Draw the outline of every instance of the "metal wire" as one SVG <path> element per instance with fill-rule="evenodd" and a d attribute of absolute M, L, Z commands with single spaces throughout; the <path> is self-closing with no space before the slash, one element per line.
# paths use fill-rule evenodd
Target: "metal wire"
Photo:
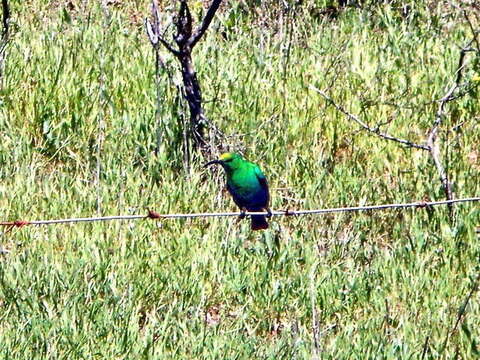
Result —
<path fill-rule="evenodd" d="M 74 218 L 45 220 L 23 221 L 20 220 L 0 222 L 0 226 L 19 227 L 30 225 L 48 225 L 87 222 L 123 220 L 158 219 L 187 218 L 214 217 L 228 217 L 244 215 L 261 215 L 284 216 L 311 215 L 344 212 L 371 211 L 390 209 L 419 208 L 426 208 L 430 207 L 457 203 L 476 202 L 480 201 L 480 197 L 471 197 L 467 198 L 427 202 L 422 201 L 418 202 L 395 204 L 388 204 L 335 208 L 307 210 L 287 210 L 267 212 L 219 212 L 215 213 L 159 214 L 151 211 L 146 215 L 124 215 L 96 217 Z"/>

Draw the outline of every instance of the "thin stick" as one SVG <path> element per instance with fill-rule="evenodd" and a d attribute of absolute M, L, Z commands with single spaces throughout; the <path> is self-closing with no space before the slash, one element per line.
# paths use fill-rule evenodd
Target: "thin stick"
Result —
<path fill-rule="evenodd" d="M 473 295 L 478 289 L 478 285 L 479 277 L 477 277 L 469 293 L 465 299 L 464 303 L 463 303 L 458 312 L 456 321 L 452 330 L 448 331 L 443 344 L 441 353 L 443 353 L 447 345 L 450 338 L 450 335 L 454 333 L 457 329 L 460 322 L 465 314 L 466 310 L 471 298 Z"/>
<path fill-rule="evenodd" d="M 390 209 L 419 208 L 425 208 L 433 206 L 437 206 L 457 203 L 476 202 L 480 201 L 480 197 L 472 197 L 468 198 L 427 202 L 418 202 L 394 204 L 388 204 L 350 207 L 291 211 L 291 210 L 267 212 L 248 212 L 244 213 L 238 212 L 197 213 L 158 214 L 152 211 L 145 215 L 125 215 L 97 217 L 75 218 L 47 220 L 23 221 L 10 221 L 0 222 L 0 226 L 20 227 L 28 225 L 45 225 L 69 223 L 105 221 L 120 220 L 159 219 L 188 218 L 217 217 L 230 217 L 244 215 L 265 215 L 282 216 L 309 215 L 333 213 L 346 212 L 369 211 Z"/>
<path fill-rule="evenodd" d="M 422 360 L 424 359 L 426 355 L 429 348 L 428 345 L 430 336 L 428 335 L 425 340 L 423 347 L 423 349 L 421 359 Z"/>
<path fill-rule="evenodd" d="M 479 30 L 475 30 L 475 29 L 466 10 L 464 8 L 463 13 L 463 14 L 469 26 L 472 33 L 473 38 L 477 46 L 477 51 L 480 51 L 480 42 L 478 38 L 478 36 Z"/>
<path fill-rule="evenodd" d="M 203 20 L 201 26 L 195 32 L 191 37 L 189 40 L 189 44 L 192 49 L 205 33 L 213 19 L 214 16 L 220 5 L 222 1 L 223 0 L 213 0 L 212 3 L 209 8 L 206 15 Z"/>
<path fill-rule="evenodd" d="M 381 138 L 392 141 L 400 143 L 408 147 L 410 147 L 428 151 L 430 150 L 429 146 L 420 144 L 417 144 L 407 140 L 395 137 L 387 133 L 381 132 L 378 127 L 374 128 L 371 127 L 356 116 L 349 112 L 341 106 L 334 102 L 334 100 L 321 90 L 311 85 L 310 88 L 319 94 L 340 112 L 347 116 L 351 120 L 355 122 L 359 125 L 364 129 L 372 133 Z"/>
<path fill-rule="evenodd" d="M 316 270 L 319 263 L 315 263 L 312 267 L 312 270 L 310 276 L 310 283 L 311 287 L 310 292 L 312 312 L 312 327 L 313 345 L 314 359 L 319 359 L 320 354 L 321 350 L 319 342 L 319 320 L 317 315 L 316 306 L 316 297 L 315 278 Z"/>

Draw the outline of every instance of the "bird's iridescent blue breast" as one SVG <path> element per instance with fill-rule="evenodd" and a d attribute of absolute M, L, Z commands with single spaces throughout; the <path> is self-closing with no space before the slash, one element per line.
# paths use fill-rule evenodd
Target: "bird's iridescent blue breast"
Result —
<path fill-rule="evenodd" d="M 231 173 L 227 180 L 227 186 L 235 201 L 239 206 L 248 208 L 246 209 L 262 208 L 268 205 L 269 195 L 265 177 L 257 165 L 245 161 L 240 167 Z"/>

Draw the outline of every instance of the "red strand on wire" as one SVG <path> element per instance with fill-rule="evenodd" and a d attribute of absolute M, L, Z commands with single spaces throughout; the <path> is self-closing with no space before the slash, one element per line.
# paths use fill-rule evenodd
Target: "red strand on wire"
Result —
<path fill-rule="evenodd" d="M 17 221 L 5 222 L 0 222 L 0 226 L 5 226 L 13 228 L 14 227 L 22 227 L 28 225 L 30 225 L 30 223 L 29 221 L 15 220 Z"/>
<path fill-rule="evenodd" d="M 158 214 L 158 213 L 154 211 L 149 209 L 147 217 L 151 219 L 157 219 L 161 218 L 160 214 Z"/>
<path fill-rule="evenodd" d="M 6 226 L 7 228 L 5 232 L 5 234 L 9 233 L 13 228 L 18 227 L 20 228 L 21 227 L 28 225 L 30 225 L 30 222 L 26 221 L 18 220 L 11 222 L 0 222 L 0 226 Z"/>

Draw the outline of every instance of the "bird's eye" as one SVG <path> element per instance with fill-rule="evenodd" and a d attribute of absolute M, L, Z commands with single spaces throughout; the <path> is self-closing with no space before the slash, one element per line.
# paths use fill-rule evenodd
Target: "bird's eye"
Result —
<path fill-rule="evenodd" d="M 224 162 L 229 162 L 233 160 L 233 158 L 229 158 L 229 159 L 224 160 Z"/>

